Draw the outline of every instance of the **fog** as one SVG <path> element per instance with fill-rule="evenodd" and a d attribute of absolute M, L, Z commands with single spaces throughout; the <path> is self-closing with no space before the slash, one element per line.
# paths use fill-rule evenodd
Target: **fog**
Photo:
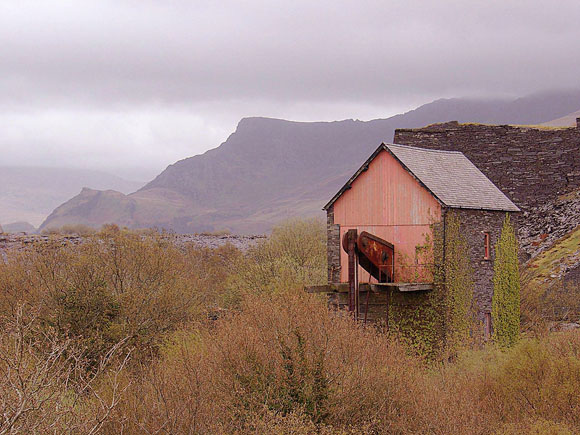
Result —
<path fill-rule="evenodd" d="M 514 97 L 550 88 L 579 87 L 580 53 L 576 45 L 580 39 L 580 1 L 541 2 L 537 1 L 296 1 L 289 2 L 253 1 L 222 2 L 173 0 L 55 1 L 20 0 L 0 2 L 0 166 L 19 165 L 95 168 L 145 180 L 176 160 L 204 152 L 225 140 L 243 116 L 267 116 L 298 120 L 372 119 L 388 117 L 441 97 Z"/>

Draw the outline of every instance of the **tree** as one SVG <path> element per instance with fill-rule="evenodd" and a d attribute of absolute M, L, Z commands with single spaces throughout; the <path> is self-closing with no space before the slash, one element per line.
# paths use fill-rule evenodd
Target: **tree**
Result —
<path fill-rule="evenodd" d="M 510 216 L 506 213 L 500 237 L 495 248 L 494 274 L 493 278 L 494 290 L 492 302 L 492 318 L 494 327 L 493 336 L 495 342 L 502 348 L 510 347 L 517 342 L 520 330 L 520 282 L 518 258 L 518 247 L 514 229 L 510 221 Z"/>

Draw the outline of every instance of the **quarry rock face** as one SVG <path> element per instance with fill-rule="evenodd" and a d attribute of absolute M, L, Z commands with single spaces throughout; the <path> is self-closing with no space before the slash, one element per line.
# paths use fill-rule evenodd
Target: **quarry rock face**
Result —
<path fill-rule="evenodd" d="M 524 212 L 522 216 L 519 234 L 521 244 L 526 250 L 532 258 L 548 247 L 552 245 L 554 242 L 580 226 L 580 190 L 556 199 L 535 208 L 534 210 Z"/>

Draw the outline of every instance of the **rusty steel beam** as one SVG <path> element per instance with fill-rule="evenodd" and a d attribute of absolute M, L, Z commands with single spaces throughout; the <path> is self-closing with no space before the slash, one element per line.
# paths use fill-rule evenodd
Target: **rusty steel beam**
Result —
<path fill-rule="evenodd" d="M 394 245 L 382 239 L 367 232 L 363 231 L 358 237 L 357 242 L 357 246 L 359 253 L 359 257 L 360 265 L 372 275 L 379 283 L 394 282 Z"/>
<path fill-rule="evenodd" d="M 349 290 L 349 303 L 348 308 L 349 312 L 354 313 L 355 319 L 358 318 L 358 263 L 357 240 L 357 229 L 351 229 L 346 232 L 343 237 L 343 249 L 348 253 L 348 268 Z"/>
<path fill-rule="evenodd" d="M 360 310 L 358 268 L 359 264 L 365 270 L 380 283 L 394 283 L 394 245 L 376 236 L 364 231 L 359 235 L 356 229 L 350 229 L 343 235 L 342 246 L 348 257 L 348 285 L 349 299 L 348 308 L 349 312 L 353 313 L 354 318 L 358 320 Z M 367 297 L 364 319 L 366 323 L 368 308 L 368 292 Z"/>

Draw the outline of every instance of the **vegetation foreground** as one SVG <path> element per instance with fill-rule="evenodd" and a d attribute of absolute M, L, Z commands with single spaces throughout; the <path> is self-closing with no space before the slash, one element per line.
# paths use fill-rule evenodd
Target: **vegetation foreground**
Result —
<path fill-rule="evenodd" d="M 356 324 L 346 314 L 328 311 L 324 298 L 304 293 L 302 286 L 326 282 L 326 252 L 324 226 L 316 221 L 298 221 L 277 227 L 270 238 L 244 254 L 229 245 L 215 250 L 177 247 L 157 233 L 133 233 L 109 226 L 78 245 L 48 244 L 9 254 L 6 262 L 0 262 L 0 433 L 249 433 L 304 434 L 311 433 L 564 434 L 580 432 L 580 334 L 576 332 L 546 333 L 534 293 L 522 286 L 522 328 L 527 334 L 512 347 L 504 351 L 492 345 L 463 348 L 454 359 L 426 360 L 412 351 L 396 335 L 386 333 L 379 327 Z"/>

